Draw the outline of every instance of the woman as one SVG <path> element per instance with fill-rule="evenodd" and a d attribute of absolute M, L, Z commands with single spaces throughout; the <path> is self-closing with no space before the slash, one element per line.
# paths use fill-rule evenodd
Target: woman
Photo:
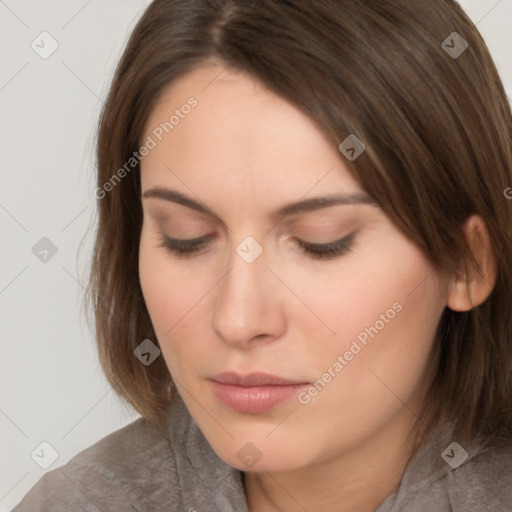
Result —
<path fill-rule="evenodd" d="M 154 0 L 138 22 L 120 61 L 100 120 L 97 145 L 99 221 L 90 282 L 100 361 L 115 392 L 143 416 L 83 451 L 64 466 L 45 474 L 14 511 L 32 510 L 339 511 L 349 512 L 509 510 L 512 502 L 512 332 L 512 208 L 507 191 L 512 184 L 512 113 L 492 59 L 477 29 L 453 0 L 323 1 Z"/>

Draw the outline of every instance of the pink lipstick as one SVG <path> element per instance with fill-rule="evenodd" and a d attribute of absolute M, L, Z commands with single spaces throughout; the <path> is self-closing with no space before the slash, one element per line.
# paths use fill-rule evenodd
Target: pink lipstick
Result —
<path fill-rule="evenodd" d="M 310 383 L 303 381 L 285 379 L 281 377 L 264 373 L 252 373 L 244 376 L 233 372 L 225 372 L 210 378 L 215 396 L 224 404 L 236 412 L 254 414 L 267 411 L 296 395 L 299 391 Z"/>

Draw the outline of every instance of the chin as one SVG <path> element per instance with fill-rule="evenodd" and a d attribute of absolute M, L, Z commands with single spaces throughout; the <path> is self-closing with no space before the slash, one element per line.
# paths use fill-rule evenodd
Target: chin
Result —
<path fill-rule="evenodd" d="M 287 472 L 312 463 L 305 455 L 302 449 L 297 449 L 296 445 L 285 446 L 280 442 L 276 440 L 276 443 L 265 441 L 250 441 L 249 437 L 245 437 L 245 441 L 238 438 L 228 441 L 227 445 L 219 446 L 211 445 L 218 456 L 227 464 L 243 472 Z"/>

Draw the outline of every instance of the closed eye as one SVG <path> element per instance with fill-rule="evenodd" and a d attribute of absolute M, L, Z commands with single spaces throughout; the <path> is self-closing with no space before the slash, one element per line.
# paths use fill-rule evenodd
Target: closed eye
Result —
<path fill-rule="evenodd" d="M 296 239 L 301 251 L 315 259 L 333 259 L 349 252 L 352 246 L 352 243 L 356 233 L 354 232 L 339 240 L 325 244 L 316 244 Z M 189 258 L 198 253 L 206 246 L 208 242 L 215 235 L 206 235 L 202 237 L 194 239 L 180 239 L 172 238 L 162 233 L 160 247 L 163 247 L 175 255 L 180 258 Z"/>
<path fill-rule="evenodd" d="M 348 236 L 336 241 L 326 244 L 313 244 L 297 239 L 297 241 L 302 250 L 306 253 L 317 259 L 331 259 L 340 256 L 349 252 L 351 248 L 353 239 L 356 233 L 354 232 Z"/>

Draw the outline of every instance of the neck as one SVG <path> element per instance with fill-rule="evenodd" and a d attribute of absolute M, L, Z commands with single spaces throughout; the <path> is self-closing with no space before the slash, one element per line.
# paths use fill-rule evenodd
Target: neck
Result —
<path fill-rule="evenodd" d="M 325 512 L 374 512 L 378 507 L 398 486 L 408 463 L 417 452 L 409 442 L 408 437 L 415 419 L 409 410 L 405 409 L 380 431 L 335 457 L 287 473 L 244 473 L 244 484 L 248 506 L 250 512 L 303 512 L 307 510 L 321 510 Z"/>

